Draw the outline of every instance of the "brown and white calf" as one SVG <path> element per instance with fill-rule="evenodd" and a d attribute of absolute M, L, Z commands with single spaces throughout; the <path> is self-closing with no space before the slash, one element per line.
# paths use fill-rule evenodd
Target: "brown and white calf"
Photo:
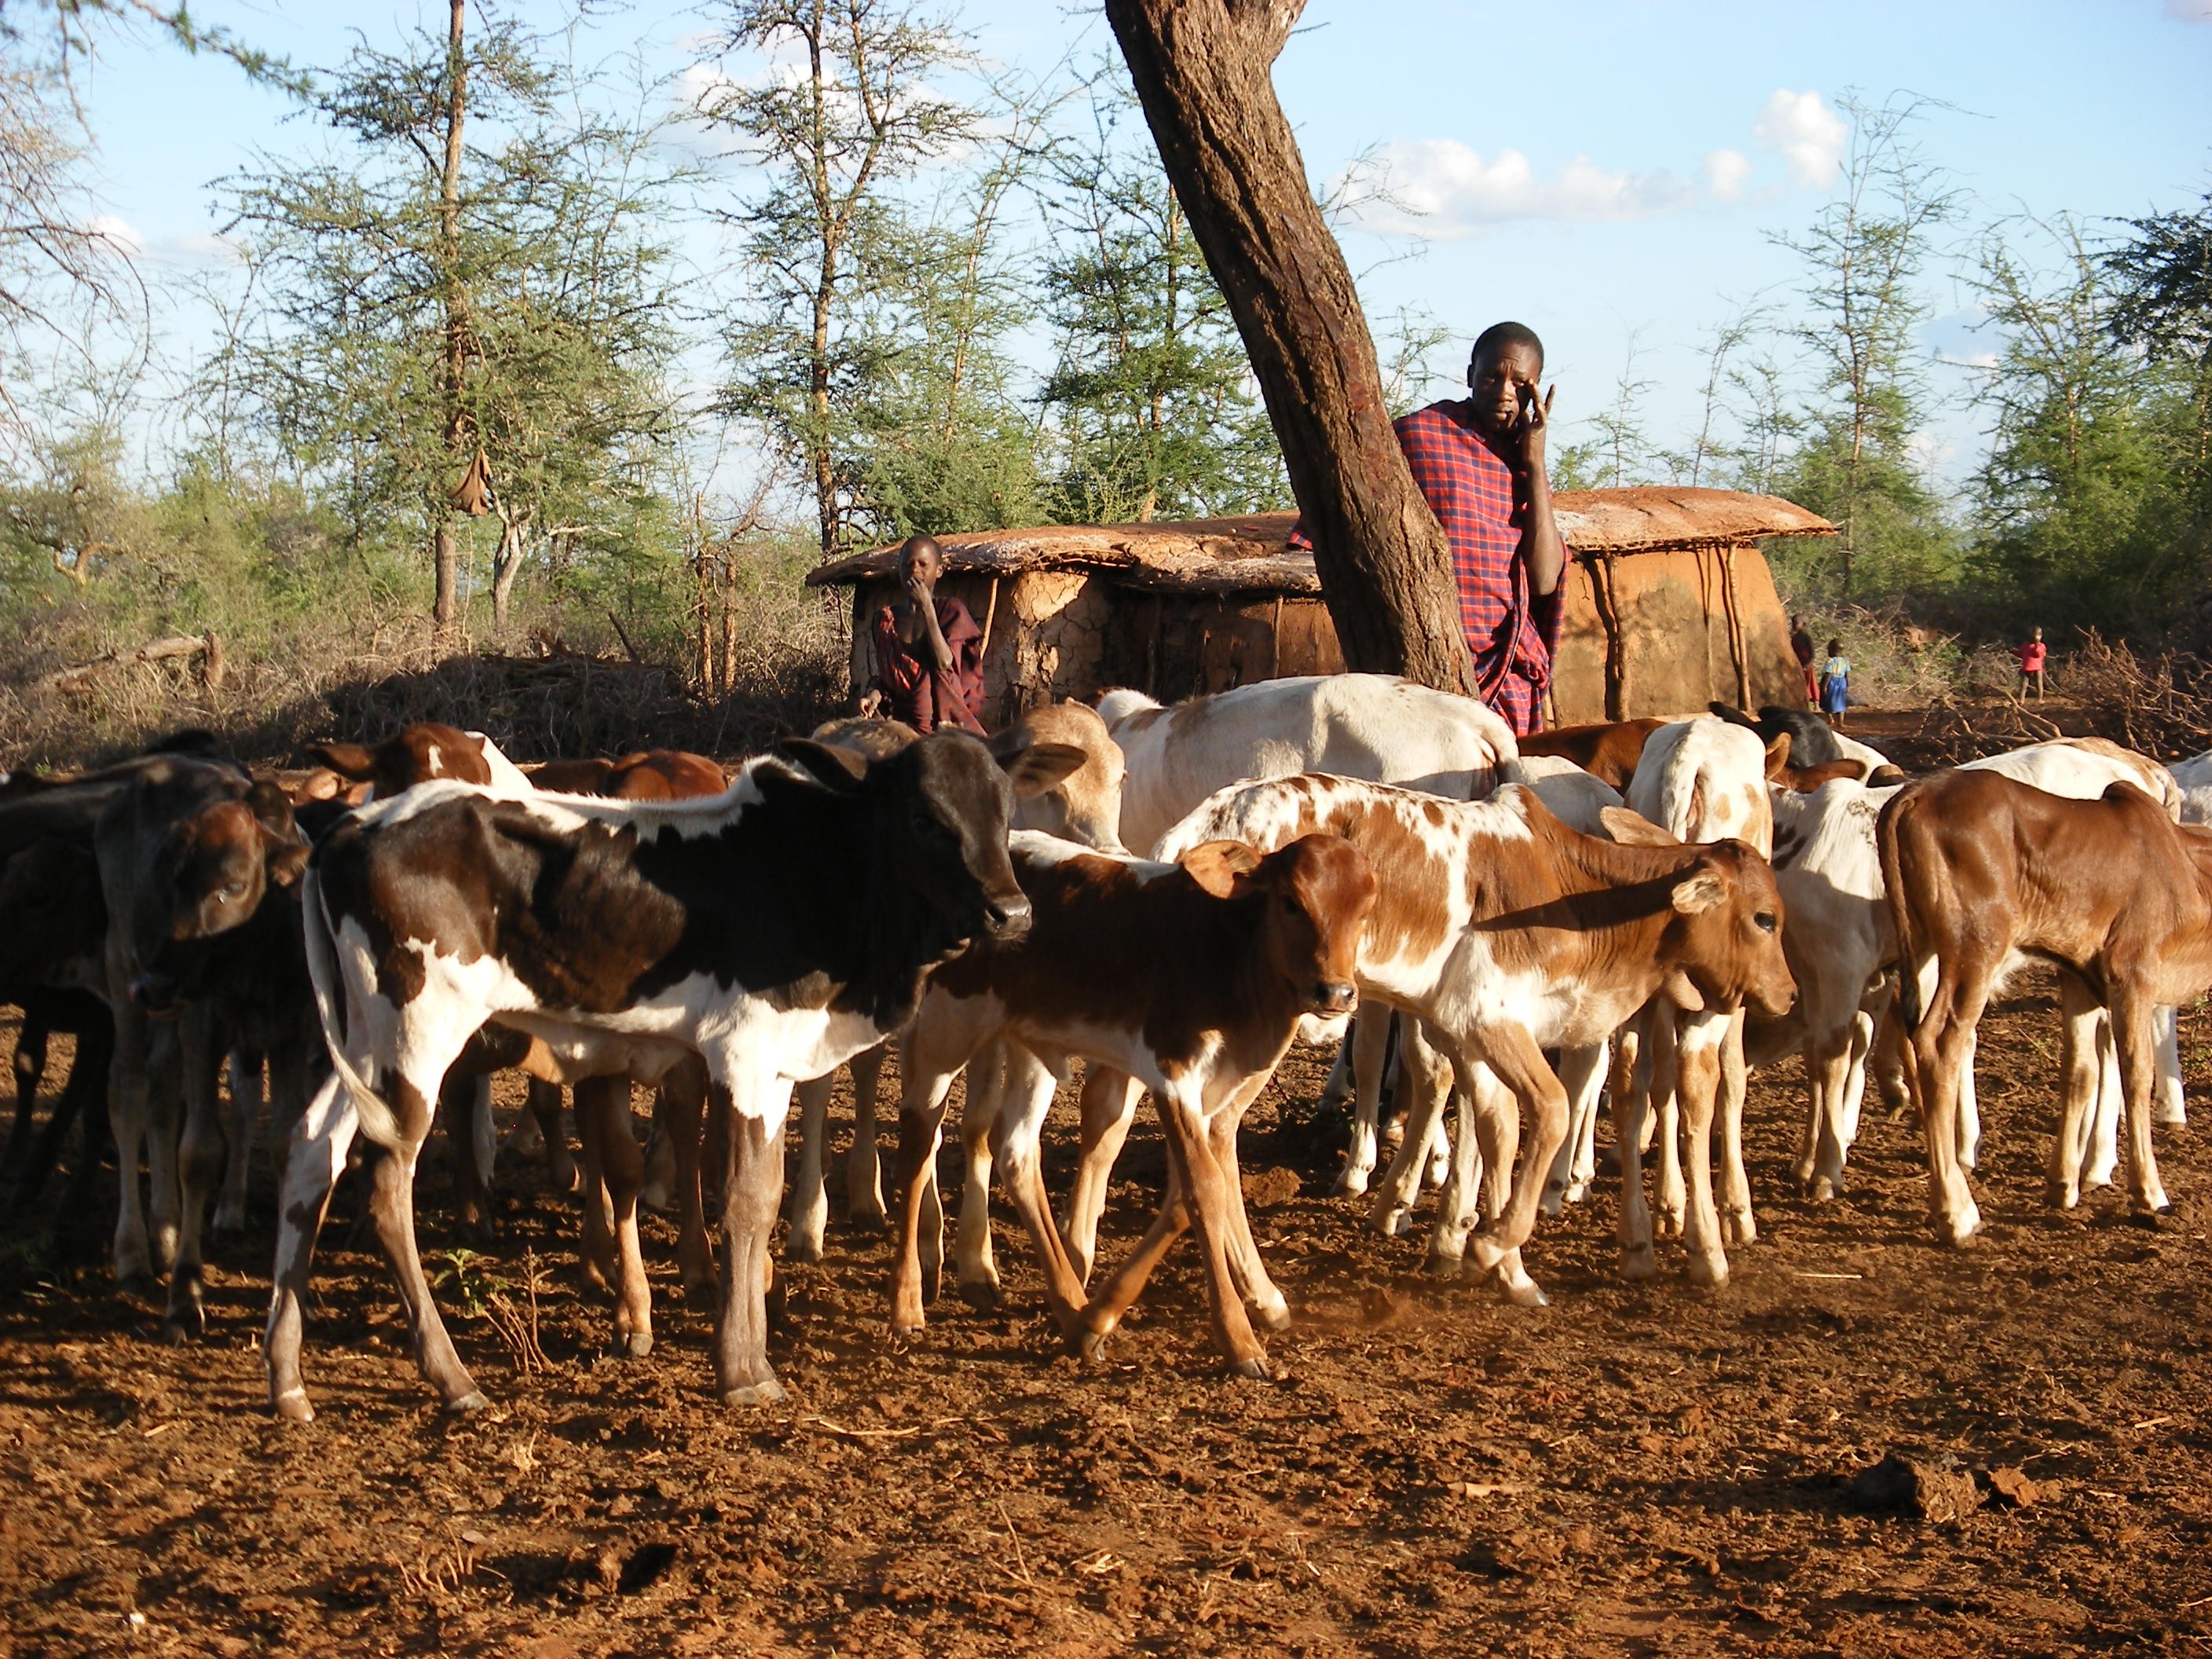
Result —
<path fill-rule="evenodd" d="M 449 781 L 473 784 L 507 797 L 520 799 L 535 791 L 528 778 L 482 732 L 466 732 L 439 722 L 416 722 L 374 746 L 336 741 L 306 745 L 307 755 L 351 785 L 368 785 L 372 799 L 387 799 L 425 781 Z"/>
<path fill-rule="evenodd" d="M 1617 1133 L 1634 1133 L 1640 1146 L 1647 1116 L 1656 1121 L 1656 1210 L 1671 1231 L 1686 1231 L 1683 1137 L 1677 1133 L 1679 1115 L 1686 1128 L 1691 1157 L 1702 1157 L 1719 1122 L 1721 1168 L 1720 1233 L 1708 1250 L 1692 1249 L 1691 1274 L 1697 1282 L 1724 1283 L 1728 1272 L 1721 1242 L 1749 1243 L 1756 1233 L 1741 1146 L 1741 1117 L 1746 1095 L 1742 1011 L 1674 1009 L 1662 998 L 1639 1014 L 1633 1025 L 1638 1055 L 1629 1087 L 1615 1090 Z M 1737 838 L 1767 856 L 1772 847 L 1772 817 L 1767 783 L 1786 769 L 1793 740 L 1787 732 L 1764 742 L 1757 732 L 1718 718 L 1702 717 L 1664 726 L 1650 738 L 1627 792 L 1628 806 L 1679 840 L 1692 843 Z M 1640 1270 L 1645 1254 L 1632 1248 L 1630 1261 Z M 1710 1172 L 1692 1170 L 1692 1182 L 1710 1181 Z M 1708 1081 L 1717 1085 L 1717 1097 L 1703 1092 Z"/>
<path fill-rule="evenodd" d="M 1631 720 L 1559 727 L 1517 739 L 1521 756 L 1565 758 L 1617 791 L 1625 790 L 1636 771 L 1645 744 L 1652 734 L 1669 722 L 1661 718 L 1644 717 Z"/>
<path fill-rule="evenodd" d="M 1031 906 L 1031 928 L 1020 940 L 981 943 L 936 972 L 902 1047 L 901 1242 L 892 1282 L 892 1326 L 909 1332 L 923 1325 L 925 1193 L 952 1078 L 990 1042 L 1005 1050 L 990 1102 L 969 1102 L 991 1121 L 994 1169 L 1030 1233 L 1045 1273 L 1048 1301 L 1066 1336 L 1092 1354 L 1113 1331 L 1167 1248 L 1188 1226 L 1206 1255 L 1214 1340 L 1237 1370 L 1264 1376 L 1266 1360 L 1246 1315 L 1241 1284 L 1279 1324 L 1288 1312 L 1260 1266 L 1243 1213 L 1235 1151 L 1236 1126 L 1288 1048 L 1301 1018 L 1351 1010 L 1354 955 L 1377 890 L 1365 859 L 1341 839 L 1323 833 L 1293 838 L 1264 855 L 1231 840 L 1194 846 L 1172 864 L 1102 854 L 1026 830 L 1011 840 L 1015 871 Z M 1174 1179 L 1168 1200 L 1142 1244 L 1088 1304 L 1048 1212 L 1037 1138 L 1057 1081 L 1079 1057 L 1149 1088 L 1158 1103 Z"/>
<path fill-rule="evenodd" d="M 2212 984 L 2212 831 L 2178 825 L 2135 784 L 2114 783 L 2096 801 L 2068 800 L 1991 772 L 1960 770 L 1923 780 L 1899 792 L 1878 823 L 1881 858 L 1901 958 L 1900 1017 L 1908 1034 L 1908 1076 L 1920 1105 L 1930 1176 L 1932 1217 L 1940 1237 L 1961 1243 L 1978 1228 L 1979 1214 L 1960 1166 L 1957 1120 L 1961 1082 L 1980 1014 L 2011 971 L 2033 958 L 2057 967 L 2063 1007 L 2074 1018 L 2104 1003 L 2118 1048 L 2127 1118 L 2130 1208 L 2142 1217 L 2168 1209 L 2152 1145 L 2157 1009 L 2191 1001 Z M 2049 1196 L 2063 1206 L 2078 1195 L 2085 1091 L 2071 1091 L 2050 1161 Z"/>
<path fill-rule="evenodd" d="M 1595 1047 L 1662 988 L 1680 1006 L 1724 1012 L 1747 1000 L 1769 1012 L 1785 1012 L 1795 994 L 1778 940 L 1783 907 L 1765 860 L 1741 841 L 1688 847 L 1620 808 L 1604 813 L 1606 828 L 1627 845 L 1587 836 L 1564 825 L 1527 787 L 1509 785 L 1484 801 L 1460 804 L 1385 786 L 1310 775 L 1226 790 L 1175 830 L 1165 847 L 1229 836 L 1263 849 L 1318 830 L 1344 836 L 1368 857 L 1382 888 L 1358 958 L 1360 994 L 1422 1021 L 1425 1036 L 1450 1063 L 1478 1120 L 1459 1139 L 1447 1225 L 1431 1240 L 1431 1254 L 1449 1261 L 1470 1251 L 1483 1270 L 1498 1269 L 1516 1300 L 1541 1301 L 1518 1260 L 1566 1130 L 1567 1097 L 1542 1050 Z M 1500 1211 L 1468 1239 L 1473 1157 L 1477 1149 L 1492 1171 L 1514 1171 L 1516 1149 L 1527 1152 Z M 1650 1255 L 1648 1224 L 1632 1154 L 1627 1162 L 1622 1243 Z M 1719 1252 L 1709 1194 L 1701 1188 L 1695 1236 Z M 1534 1133 L 1521 1145 L 1522 1116 Z"/>
<path fill-rule="evenodd" d="M 1080 703 L 1065 702 L 1036 708 L 985 742 L 1008 775 L 1015 797 L 1015 827 L 1044 831 L 1105 850 L 1121 850 L 1117 830 L 1123 759 L 1095 711 Z M 801 1083 L 793 1093 L 800 1139 L 797 1171 L 787 1198 L 785 1253 L 793 1261 L 817 1261 L 822 1258 L 829 1205 L 823 1170 L 834 1073 Z M 887 1043 L 864 1051 L 848 1062 L 855 1103 L 854 1134 L 847 1161 L 848 1220 L 881 1227 L 886 1221 L 878 1146 L 878 1105 Z M 885 759 L 915 740 L 915 730 L 896 720 L 854 717 L 828 721 L 812 733 L 815 740 L 849 750 L 871 761 Z M 941 1234 L 941 1208 L 933 1169 L 927 1200 L 932 1239 Z M 979 1202 L 978 1182 L 969 1182 L 969 1203 Z"/>
<path fill-rule="evenodd" d="M 318 846 L 307 882 L 307 961 L 337 1076 L 309 1107 L 287 1169 L 266 1352 L 272 1407 L 301 1421 L 312 1416 L 299 1371 L 301 1302 L 315 1229 L 356 1129 L 368 1145 L 374 1218 L 408 1310 L 418 1364 L 449 1410 L 485 1403 L 441 1322 L 414 1242 L 412 1177 L 441 1079 L 471 1036 L 489 1020 L 517 1029 L 588 1072 L 652 1075 L 698 1054 L 723 1121 L 721 1294 L 714 1358 L 718 1393 L 733 1406 L 781 1397 L 764 1347 L 767 1254 L 782 1180 L 781 1135 L 793 1081 L 821 1073 L 910 1019 L 928 969 L 977 938 L 1024 930 L 1030 910 L 1006 856 L 1011 790 L 996 762 L 974 737 L 944 732 L 878 763 L 800 740 L 749 763 L 717 797 L 642 805 L 571 796 L 506 800 L 465 786 L 433 783 L 357 812 Z"/>

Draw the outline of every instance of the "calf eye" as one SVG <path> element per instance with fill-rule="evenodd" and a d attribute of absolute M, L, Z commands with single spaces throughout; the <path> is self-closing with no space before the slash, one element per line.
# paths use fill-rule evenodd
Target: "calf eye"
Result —
<path fill-rule="evenodd" d="M 1778 919 L 1774 914 L 1770 912 L 1759 912 L 1753 917 L 1754 924 L 1763 932 L 1772 933 L 1778 930 Z"/>

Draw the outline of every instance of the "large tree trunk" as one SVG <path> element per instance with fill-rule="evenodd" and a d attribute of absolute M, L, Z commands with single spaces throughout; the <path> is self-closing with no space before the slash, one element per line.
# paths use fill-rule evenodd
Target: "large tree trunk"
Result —
<path fill-rule="evenodd" d="M 1169 175 L 1212 274 L 1226 295 L 1258 379 L 1316 553 L 1316 572 L 1349 668 L 1401 674 L 1433 687 L 1473 694 L 1473 668 L 1461 629 L 1449 544 L 1413 482 L 1391 427 L 1379 366 L 1349 270 L 1311 195 L 1301 155 L 1272 87 L 1271 68 L 1304 0 L 1106 0 L 1106 8 Z"/>
<path fill-rule="evenodd" d="M 441 520 L 434 526 L 433 540 L 434 572 L 433 641 L 434 648 L 449 648 L 459 643 L 459 564 L 457 539 L 449 523 Z M 441 501 L 434 510 L 442 514 L 445 509 Z"/>

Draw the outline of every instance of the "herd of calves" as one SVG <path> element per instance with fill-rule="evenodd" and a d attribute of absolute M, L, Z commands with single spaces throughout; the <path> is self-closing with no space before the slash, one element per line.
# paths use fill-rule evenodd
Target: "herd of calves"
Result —
<path fill-rule="evenodd" d="M 1796 1178 L 1814 1197 L 1840 1192 L 1869 1073 L 1923 1126 L 1936 1231 L 1954 1243 L 1976 1231 L 1973 1048 L 1979 1014 L 2020 963 L 2056 966 L 2065 1041 L 2046 1197 L 2063 1207 L 2124 1170 L 2134 1213 L 2164 1212 L 2151 1127 L 2183 1121 L 2172 1011 L 2212 984 L 2211 756 L 2169 767 L 2095 738 L 2048 742 L 1916 780 L 1811 716 L 1779 709 L 1572 728 L 1519 741 L 1481 704 L 1378 676 L 1270 681 L 1166 708 L 1131 691 L 1036 709 L 993 738 L 842 720 L 737 768 L 669 750 L 520 769 L 480 735 L 416 725 L 379 745 L 319 744 L 306 774 L 251 772 L 191 735 L 103 771 L 0 781 L 0 1000 L 21 1007 L 17 1116 L 6 1158 L 19 1207 L 81 1117 L 80 1210 L 111 1128 L 120 1178 L 112 1268 L 126 1285 L 168 1275 L 165 1328 L 180 1337 L 203 1328 L 202 1232 L 243 1225 L 251 1144 L 265 1086 L 282 1182 L 265 1356 L 272 1409 L 303 1422 L 302 1296 L 331 1190 L 351 1164 L 403 1295 L 421 1370 L 449 1409 L 483 1403 L 441 1322 L 415 1239 L 413 1182 L 424 1139 L 442 1112 L 456 1148 L 462 1224 L 489 1225 L 492 1073 L 520 1067 L 556 1182 L 582 1190 L 586 1266 L 613 1293 L 616 1346 L 642 1356 L 653 1340 L 637 1209 L 653 1186 L 678 1214 L 684 1284 L 714 1294 L 716 1390 L 732 1405 L 777 1399 L 765 1320 L 793 1087 L 801 1140 L 786 1250 L 819 1256 L 830 1077 L 849 1062 L 861 1116 L 846 1185 L 853 1214 L 886 1217 L 874 1117 L 884 1045 L 897 1041 L 900 1142 L 888 1187 L 893 1326 L 918 1330 L 943 1273 L 936 1160 L 951 1083 L 963 1072 L 966 1170 L 954 1265 L 964 1296 L 996 1296 L 988 1206 L 994 1178 L 1034 1246 L 1051 1312 L 1071 1345 L 1096 1354 L 1185 1230 L 1203 1250 L 1213 1340 L 1237 1369 L 1263 1375 L 1262 1327 L 1291 1317 L 1246 1221 L 1237 1127 L 1293 1040 L 1341 1042 L 1331 1087 L 1357 1101 L 1341 1192 L 1369 1192 L 1377 1227 L 1402 1231 L 1425 1180 L 1438 1183 L 1428 1249 L 1449 1271 L 1471 1260 L 1518 1303 L 1543 1300 L 1522 1257 L 1539 1217 L 1588 1192 L 1598 1103 L 1611 1099 L 1624 1273 L 1656 1273 L 1655 1231 L 1680 1235 L 1693 1282 L 1724 1282 L 1728 1247 L 1755 1236 L 1741 1133 L 1747 1068 L 1801 1053 L 1810 1093 Z M 1156 1217 L 1126 1260 L 1100 1267 L 1097 1237 L 1112 1166 L 1145 1091 L 1159 1113 L 1170 1169 Z M 1080 1059 L 1080 1168 L 1057 1215 L 1042 1176 L 1040 1128 Z M 44 1124 L 32 1112 L 52 1032 L 75 1034 L 72 1075 Z M 1393 1080 L 1405 1128 L 1378 1176 L 1379 1104 Z M 632 1084 L 654 1091 L 653 1158 L 631 1130 Z M 562 1089 L 572 1091 L 580 1169 L 568 1155 Z"/>

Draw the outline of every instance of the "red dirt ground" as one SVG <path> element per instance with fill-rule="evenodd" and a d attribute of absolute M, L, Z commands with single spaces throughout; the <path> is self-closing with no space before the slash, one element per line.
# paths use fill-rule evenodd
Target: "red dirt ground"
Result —
<path fill-rule="evenodd" d="M 16 1218 L 0 1287 L 0 1654 L 2022 1654 L 2212 1649 L 2212 1431 L 2205 1340 L 2212 1163 L 2200 1130 L 2160 1131 L 2178 1218 L 2154 1233 L 2124 1224 L 2109 1192 L 2067 1217 L 2041 1208 L 2040 1162 L 2055 1106 L 2056 1025 L 2045 986 L 2031 986 L 1984 1030 L 1985 1239 L 1965 1252 L 1932 1245 L 1912 1134 L 1870 1109 L 1846 1200 L 1814 1206 L 1787 1194 L 1802 1085 L 1795 1062 L 1755 1078 L 1749 1126 L 1762 1235 L 1722 1291 L 1692 1291 L 1664 1244 L 1660 1282 L 1630 1287 L 1614 1274 L 1613 1189 L 1540 1232 L 1527 1257 L 1555 1305 L 1516 1310 L 1486 1286 L 1421 1278 L 1419 1243 L 1364 1232 L 1357 1203 L 1328 1196 L 1335 1134 L 1310 1122 L 1320 1066 L 1297 1056 L 1253 1116 L 1246 1166 L 1296 1170 L 1296 1194 L 1255 1210 L 1255 1230 L 1299 1317 L 1271 1343 L 1275 1381 L 1230 1381 L 1206 1348 L 1201 1289 L 1186 1246 L 1097 1370 L 1058 1356 L 1022 1241 L 1000 1231 L 1007 1306 L 985 1316 L 948 1298 L 920 1341 L 887 1338 L 883 1239 L 841 1229 L 823 1267 L 795 1270 L 776 1358 L 793 1395 L 782 1409 L 731 1414 L 710 1400 L 705 1314 L 672 1304 L 672 1229 L 652 1224 L 660 1343 L 647 1360 L 613 1360 L 605 1299 L 578 1289 L 570 1201 L 548 1194 L 535 1165 L 507 1165 L 502 1243 L 483 1268 L 520 1297 L 529 1251 L 541 1262 L 543 1372 L 523 1376 L 488 1318 L 454 1318 L 457 1340 L 496 1404 L 465 1422 L 440 1417 L 414 1373 L 386 1276 L 333 1221 L 307 1354 L 320 1420 L 296 1430 L 265 1415 L 258 1352 L 270 1227 L 218 1248 L 210 1340 L 189 1349 L 156 1345 L 155 1308 L 113 1297 L 96 1258 L 48 1263 L 41 1216 Z M 1840 1483 L 1889 1450 L 2024 1469 L 2044 1491 L 2032 1508 L 1984 1507 L 1955 1525 L 1854 1512 Z M 1114 1196 L 1109 1255 L 1140 1228 L 1163 1163 L 1140 1125 Z M 431 1173 L 422 1201 L 426 1249 L 452 1244 L 443 1174 Z M 2193 1013 L 2183 1030 L 2192 1082 L 2205 1085 L 2212 1022 Z"/>

